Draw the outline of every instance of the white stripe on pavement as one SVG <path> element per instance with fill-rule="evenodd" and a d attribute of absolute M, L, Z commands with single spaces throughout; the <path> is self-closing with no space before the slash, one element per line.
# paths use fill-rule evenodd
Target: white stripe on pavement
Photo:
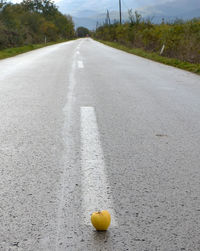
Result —
<path fill-rule="evenodd" d="M 107 210 L 111 213 L 111 226 L 117 226 L 117 223 L 113 206 L 112 198 L 110 189 L 107 178 L 105 165 L 103 153 L 101 145 L 100 140 L 96 118 L 95 111 L 93 107 L 81 107 L 81 156 L 82 178 L 82 185 L 83 201 L 82 203 L 84 215 L 84 223 L 88 225 L 90 224 L 90 216 L 94 211 Z"/>
<path fill-rule="evenodd" d="M 79 60 L 77 63 L 78 63 L 78 68 L 84 68 L 84 66 L 83 62 Z"/>

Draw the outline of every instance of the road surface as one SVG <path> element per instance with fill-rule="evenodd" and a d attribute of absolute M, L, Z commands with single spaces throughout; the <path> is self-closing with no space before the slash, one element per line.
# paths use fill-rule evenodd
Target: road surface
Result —
<path fill-rule="evenodd" d="M 177 251 L 181 250 L 194 251 L 200 250 L 200 77 L 190 73 L 141 58 L 106 46 L 87 38 L 74 41 L 58 44 L 0 61 L 0 231 L 0 250 L 35 251 L 101 251 L 134 251 Z M 112 220 L 108 232 L 96 232 L 91 225 L 90 216 L 93 211 L 107 209 L 111 214 Z"/>

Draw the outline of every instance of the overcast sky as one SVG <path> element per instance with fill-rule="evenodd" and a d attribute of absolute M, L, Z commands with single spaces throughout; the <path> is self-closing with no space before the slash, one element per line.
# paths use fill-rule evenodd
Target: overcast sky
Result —
<path fill-rule="evenodd" d="M 200 7 L 200 0 L 121 0 L 122 4 L 122 11 L 127 12 L 127 10 L 131 8 L 133 9 L 141 10 L 145 9 L 146 11 L 150 10 L 150 12 L 154 11 L 154 5 L 155 7 L 155 13 L 165 13 L 173 15 L 178 12 L 182 13 L 187 12 L 193 10 L 198 10 Z M 69 14 L 73 16 L 84 17 L 95 15 L 98 13 L 105 13 L 107 9 L 111 12 L 112 11 L 118 11 L 119 0 L 54 0 L 59 9 L 62 13 Z M 22 0 L 10 0 L 13 2 L 19 2 Z"/>
<path fill-rule="evenodd" d="M 110 11 L 114 10 L 118 10 L 118 8 L 119 0 L 56 0 L 58 6 L 66 11 L 70 14 L 75 15 L 86 10 L 88 10 L 96 12 L 105 12 L 106 9 L 109 9 Z M 137 8 L 142 8 L 149 5 L 155 5 L 160 4 L 166 2 L 170 2 L 174 0 L 121 0 L 122 2 L 122 8 L 125 10 L 132 8 L 134 9 Z"/>
<path fill-rule="evenodd" d="M 80 12 L 87 10 L 98 12 L 103 12 L 107 9 L 111 10 L 117 10 L 118 8 L 119 0 L 53 0 L 56 4 L 58 6 L 62 9 L 69 14 L 74 15 Z M 133 8 L 133 9 L 137 8 L 141 8 L 146 6 L 153 5 L 162 4 L 160 3 L 175 1 L 173 0 L 121 0 L 122 2 L 122 7 L 125 11 L 128 8 Z M 21 2 L 21 0 L 11 0 L 12 3 Z"/>

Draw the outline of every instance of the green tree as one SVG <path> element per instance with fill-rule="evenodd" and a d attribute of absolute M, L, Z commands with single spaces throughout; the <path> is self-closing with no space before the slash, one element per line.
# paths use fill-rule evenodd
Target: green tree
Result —
<path fill-rule="evenodd" d="M 90 32 L 87 28 L 83 27 L 78 27 L 76 31 L 77 36 L 80 37 L 85 37 L 90 34 Z"/>
<path fill-rule="evenodd" d="M 71 16 L 64 15 L 59 11 L 54 3 L 50 0 L 25 0 L 19 4 L 5 3 L 1 4 L 0 9 L 0 49 L 28 44 L 36 43 L 40 43 L 44 42 L 44 37 L 46 36 L 48 41 L 55 41 L 59 39 L 68 39 L 73 38 L 75 34 L 74 29 L 74 24 L 72 20 Z"/>

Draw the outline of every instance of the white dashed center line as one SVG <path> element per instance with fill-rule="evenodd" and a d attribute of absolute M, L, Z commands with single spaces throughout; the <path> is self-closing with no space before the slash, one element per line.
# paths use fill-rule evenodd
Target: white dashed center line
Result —
<path fill-rule="evenodd" d="M 77 63 L 78 63 L 78 68 L 84 68 L 84 66 L 83 62 L 79 60 Z"/>
<path fill-rule="evenodd" d="M 86 225 L 90 225 L 90 216 L 94 211 L 107 210 L 111 213 L 111 226 L 117 226 L 112 197 L 109 184 L 107 178 L 104 157 L 101 145 L 95 111 L 93 107 L 81 107 L 81 156 L 82 178 L 82 185 L 83 201 L 82 203 L 84 215 L 84 222 Z"/>

